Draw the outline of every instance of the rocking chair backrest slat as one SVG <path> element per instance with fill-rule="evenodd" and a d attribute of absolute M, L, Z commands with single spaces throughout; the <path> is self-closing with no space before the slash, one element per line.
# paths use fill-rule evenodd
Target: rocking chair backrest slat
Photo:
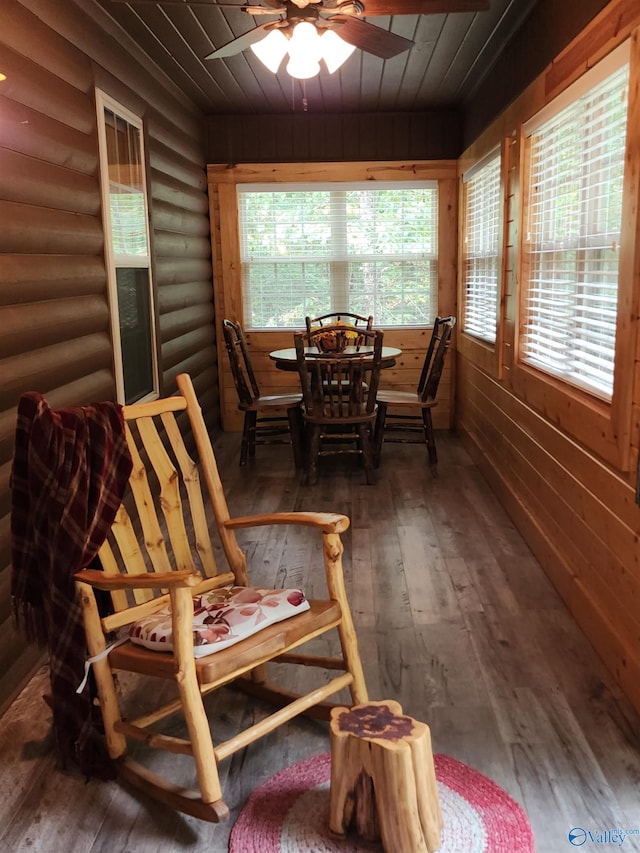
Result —
<path fill-rule="evenodd" d="M 153 569 L 158 572 L 171 571 L 171 566 L 166 549 L 164 536 L 155 511 L 155 505 L 146 467 L 141 454 L 141 449 L 136 441 L 131 427 L 126 423 L 127 440 L 133 463 L 133 469 L 129 482 L 144 540 L 145 549 L 151 562 Z M 135 556 L 131 553 L 129 559 Z"/>
<path fill-rule="evenodd" d="M 200 573 L 207 585 L 233 582 L 234 575 L 219 574 L 211 532 L 215 520 L 219 525 L 230 516 L 199 407 L 190 400 L 188 413 L 187 402 L 179 396 L 158 402 L 124 407 L 126 436 L 133 463 L 129 484 L 129 492 L 119 510 L 109 535 L 99 552 L 103 570 L 109 574 L 139 574 L 150 571 L 167 572 L 184 569 Z M 242 580 L 245 564 L 233 532 L 217 528 L 236 578 Z M 151 601 L 154 594 L 151 590 L 137 590 L 127 593 L 117 592 L 112 595 L 113 608 L 118 613 L 136 604 L 141 605 Z M 196 462 L 184 441 L 185 430 L 195 436 L 199 457 L 210 456 L 207 462 Z M 211 498 L 213 513 L 205 506 L 205 493 Z"/>
<path fill-rule="evenodd" d="M 217 572 L 217 567 L 208 528 L 202 490 L 202 486 L 197 465 L 187 451 L 178 425 L 175 416 L 169 412 L 161 416 L 163 424 L 180 468 L 189 503 L 194 533 L 194 543 L 195 549 L 201 561 L 203 573 L 206 577 L 213 577 Z"/>
<path fill-rule="evenodd" d="M 169 456 L 152 418 L 142 418 L 137 421 L 138 431 L 149 461 L 153 468 L 159 484 L 159 507 L 162 511 L 175 562 L 174 569 L 195 571 L 185 524 L 183 504 L 180 493 L 180 478 L 175 466 Z"/>

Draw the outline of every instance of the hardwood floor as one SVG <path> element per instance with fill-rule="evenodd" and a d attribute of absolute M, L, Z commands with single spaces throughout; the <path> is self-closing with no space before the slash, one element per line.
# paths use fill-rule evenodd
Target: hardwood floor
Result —
<path fill-rule="evenodd" d="M 640 830 L 640 721 L 600 662 L 454 434 L 438 433 L 439 478 L 431 478 L 423 447 L 386 444 L 376 486 L 364 485 L 363 471 L 343 458 L 324 460 L 316 487 L 299 486 L 287 448 L 258 448 L 257 463 L 242 471 L 238 466 L 238 435 L 224 435 L 215 446 L 233 514 L 296 509 L 336 510 L 350 515 L 353 524 L 344 536 L 346 577 L 371 698 L 395 698 L 407 713 L 430 724 L 435 752 L 446 753 L 473 766 L 505 788 L 525 809 L 533 826 L 538 853 L 561 853 L 572 849 L 566 834 L 574 825 L 597 831 L 618 828 Z M 327 726 L 301 719 L 231 758 L 224 767 L 225 798 L 232 811 L 231 822 L 216 826 L 175 814 L 114 783 L 91 781 L 57 772 L 51 747 L 49 713 L 41 697 L 46 688 L 46 672 L 42 669 L 0 721 L 0 851 L 42 851 L 46 853 L 118 853 L 226 851 L 232 823 L 251 791 L 279 769 L 328 749 Z M 243 534 L 255 581 L 276 585 L 302 584 L 309 596 L 320 579 L 317 542 L 307 530 L 260 529 Z M 263 715 L 267 709 L 228 689 L 206 701 L 219 729 L 232 730 L 234 718 Z M 640 836 L 627 836 L 621 849 L 640 850 Z M 182 758 L 156 756 L 155 768 Z M 588 841 L 583 850 L 607 848 Z"/>

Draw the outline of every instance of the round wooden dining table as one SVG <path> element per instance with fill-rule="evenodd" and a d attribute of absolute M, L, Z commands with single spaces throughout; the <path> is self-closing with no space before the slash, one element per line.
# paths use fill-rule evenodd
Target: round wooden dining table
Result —
<path fill-rule="evenodd" d="M 297 364 L 296 349 L 293 347 L 269 352 L 269 358 L 275 362 L 276 368 L 286 371 L 297 371 Z M 323 353 L 309 346 L 305 351 L 306 356 L 316 357 L 320 360 L 338 356 L 344 357 L 370 355 L 373 351 L 373 347 L 347 347 L 340 353 Z M 381 369 L 393 367 L 403 350 L 395 347 L 383 346 L 381 356 Z"/>

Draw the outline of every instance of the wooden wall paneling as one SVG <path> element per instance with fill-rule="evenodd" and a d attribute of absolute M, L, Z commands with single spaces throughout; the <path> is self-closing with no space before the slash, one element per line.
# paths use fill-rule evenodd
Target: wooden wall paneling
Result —
<path fill-rule="evenodd" d="M 173 232 L 206 238 L 204 245 L 208 247 L 209 243 L 209 229 L 208 218 L 200 213 L 193 213 L 179 206 L 155 199 L 153 199 L 153 222 L 156 232 L 162 231 Z"/>
<path fill-rule="evenodd" d="M 64 210 L 87 215 L 97 215 L 100 209 L 97 177 L 81 174 L 64 167 L 37 160 L 30 156 L 7 149 L 0 149 L 0 196 L 5 200 L 45 207 L 54 210 Z"/>
<path fill-rule="evenodd" d="M 154 250 L 158 257 L 166 256 L 175 257 L 183 257 L 188 259 L 208 257 L 209 251 L 209 243 L 208 239 L 200 236 L 176 232 L 162 231 L 154 231 Z"/>
<path fill-rule="evenodd" d="M 178 286 L 184 283 L 193 283 L 198 282 L 205 285 L 210 292 L 211 263 L 210 258 L 194 258 L 188 259 L 169 257 L 156 258 L 155 271 L 156 280 L 163 288 L 162 299 L 167 297 L 172 286 Z"/>
<path fill-rule="evenodd" d="M 49 73 L 30 58 L 18 54 L 9 44 L 5 44 L 0 34 L 0 43 L 2 47 L 2 64 L 6 79 L 2 84 L 2 93 L 4 97 L 21 104 L 47 117 L 83 133 L 91 133 L 95 127 L 95 117 L 93 110 L 89 111 L 90 97 L 63 80 Z"/>
<path fill-rule="evenodd" d="M 190 162 L 197 171 L 205 173 L 202 151 L 205 139 L 205 132 L 203 124 L 200 120 L 184 123 L 175 110 L 170 112 L 159 110 L 155 104 L 151 103 L 146 111 L 145 118 L 147 130 L 149 137 L 162 144 L 165 148 L 175 152 L 183 161 Z M 207 211 L 206 204 L 202 212 Z"/>
<path fill-rule="evenodd" d="M 526 516 L 525 530 L 536 531 L 529 542 L 579 621 L 615 673 L 629 661 L 629 649 L 636 648 L 640 629 L 637 606 L 640 595 L 640 568 L 637 561 L 638 513 L 631 487 L 622 488 L 618 475 L 586 453 L 547 421 L 525 406 L 504 388 L 482 373 L 461 355 L 458 366 L 462 381 L 458 393 L 462 404 L 458 414 L 458 428 L 482 455 L 483 466 L 493 484 L 498 480 L 501 497 L 517 505 L 519 523 Z M 598 612 L 596 635 L 594 625 L 585 624 L 584 612 Z M 638 660 L 630 668 L 636 672 Z"/>
<path fill-rule="evenodd" d="M 208 315 L 206 313 L 206 305 L 196 304 L 163 316 L 163 320 L 160 331 L 160 337 L 163 344 L 190 333 L 194 330 L 202 326 L 206 326 L 212 323 L 214 315 L 213 304 L 210 305 Z"/>
<path fill-rule="evenodd" d="M 27 4 L 21 0 L 4 0 L 3 9 L 2 38 L 18 52 L 27 57 L 37 57 L 37 63 L 41 68 L 67 83 L 75 90 L 88 93 L 93 83 L 90 65 L 86 56 L 79 47 L 75 47 L 57 32 L 52 30 L 37 14 L 27 8 Z"/>
<path fill-rule="evenodd" d="M 218 115 L 209 117 L 207 126 L 209 162 L 234 164 L 264 162 L 328 162 L 361 161 L 364 157 L 386 161 L 415 159 L 423 161 L 449 159 L 457 156 L 460 150 L 461 130 L 461 116 L 455 109 L 444 108 L 418 113 L 372 113 L 316 114 L 312 111 L 289 114 L 248 116 Z"/>
<path fill-rule="evenodd" d="M 209 282 L 196 279 L 190 280 L 186 277 L 184 282 L 165 284 L 159 282 L 158 299 L 160 314 L 166 314 L 175 311 L 184 309 L 197 304 L 206 304 L 212 302 L 211 286 Z"/>
<path fill-rule="evenodd" d="M 162 361 L 164 368 L 168 370 L 185 361 L 192 356 L 211 349 L 211 336 L 210 323 L 192 331 L 185 335 L 180 336 L 167 341 L 162 344 Z M 209 352 L 207 358 L 207 366 L 211 365 Z"/>
<path fill-rule="evenodd" d="M 149 189 L 152 197 L 155 201 L 169 204 L 191 213 L 208 214 L 208 200 L 201 190 L 186 185 L 181 181 L 168 175 L 152 166 L 150 170 L 150 178 Z"/>
<path fill-rule="evenodd" d="M 586 489 L 586 494 L 596 500 L 596 508 L 590 521 L 605 540 L 609 537 L 610 522 L 603 525 L 600 502 L 607 511 L 602 511 L 607 521 L 609 512 L 629 530 L 636 530 L 640 525 L 639 511 L 634 500 L 634 490 L 620 478 L 619 474 L 574 442 L 545 417 L 540 415 L 502 387 L 500 391 L 499 407 L 510 419 L 510 423 L 518 426 L 507 432 L 504 441 L 511 440 L 511 434 L 516 429 L 527 435 L 548 453 L 551 459 L 558 461 L 563 475 L 563 489 L 569 477 L 574 478 Z M 489 378 L 473 365 L 467 363 L 467 377 L 473 376 L 475 388 L 489 388 Z M 637 557 L 634 547 L 629 547 L 626 554 L 626 564 L 635 564 Z M 585 500 L 580 497 L 580 508 Z M 490 385 L 494 390 L 501 386 Z"/>
<path fill-rule="evenodd" d="M 60 341 L 53 345 L 34 348 L 26 348 L 23 352 L 0 360 L 0 409 L 8 408 L 25 389 L 31 388 L 45 394 L 51 389 L 68 384 L 86 375 L 102 369 L 110 370 L 112 365 L 113 351 L 109 334 L 106 329 L 100 333 L 64 338 L 64 347 L 60 346 Z"/>
<path fill-rule="evenodd" d="M 53 408 L 115 397 L 99 186 L 94 88 L 95 84 L 143 116 L 150 161 L 150 206 L 153 232 L 155 282 L 161 311 L 159 335 L 165 335 L 167 364 L 161 366 L 167 388 L 175 384 L 175 373 L 187 368 L 193 373 L 208 424 L 213 431 L 219 414 L 202 116 L 166 75 L 146 58 L 98 5 L 61 4 L 47 0 L 7 0 L 0 13 L 0 44 L 6 78 L 0 94 L 0 313 L 0 536 L 0 576 L 8 579 L 9 543 L 9 476 L 15 428 L 15 406 L 22 391 L 41 390 Z M 12 667 L 6 666 L 6 626 L 0 617 L 0 706 L 12 696 L 39 657 L 17 634 L 11 638 Z M 8 611 L 7 586 L 0 585 L 0 615 Z"/>
<path fill-rule="evenodd" d="M 457 178 L 457 164 L 454 160 L 410 161 L 397 160 L 384 162 L 366 161 L 331 163 L 279 163 L 275 164 L 257 163 L 242 163 L 231 166 L 224 164 L 210 164 L 206 167 L 210 184 L 232 184 L 252 182 L 282 182 L 324 180 L 339 181 L 382 180 L 444 180 Z"/>
<path fill-rule="evenodd" d="M 96 255 L 103 249 L 103 236 L 99 221 L 94 217 L 77 214 L 65 211 L 52 210 L 0 199 L 0 220 L 3 224 L 0 234 L 0 253 L 50 254 L 77 255 Z"/>
<path fill-rule="evenodd" d="M 635 642 L 640 636 L 640 618 L 632 603 L 640 598 L 640 572 L 625 568 L 634 564 L 637 534 L 610 511 L 600 495 L 595 495 L 542 446 L 528 434 L 519 430 L 512 414 L 501 407 L 500 395 L 494 400 L 484 399 L 483 412 L 498 433 L 504 436 L 503 457 L 506 474 L 504 479 L 517 478 L 544 508 L 546 523 L 552 521 L 561 528 L 567 540 L 565 548 L 575 568 L 573 576 L 582 580 L 595 598 L 612 611 L 619 610 L 618 621 L 622 626 L 626 622 L 630 640 L 633 634 Z"/>
<path fill-rule="evenodd" d="M 89 175 L 98 174 L 98 159 L 94 134 L 80 131 L 25 105 L 0 94 L 0 135 L 4 148 L 37 158 L 46 157 L 46 162 L 56 164 Z M 0 92 L 7 91 L 0 86 Z"/>
<path fill-rule="evenodd" d="M 534 554 L 544 568 L 575 618 L 577 623 L 591 641 L 629 699 L 636 707 L 640 707 L 640 665 L 634 645 L 620 635 L 616 618 L 604 610 L 593 594 L 573 573 L 573 568 L 560 544 L 566 539 L 565 531 L 550 518 L 547 529 L 538 520 L 544 517 L 545 507 L 529 494 L 527 483 L 518 482 L 515 489 L 504 480 L 504 472 L 495 468 L 477 445 L 472 442 L 469 434 L 465 433 L 466 443 L 471 454 L 513 520 L 525 536 Z"/>
<path fill-rule="evenodd" d="M 150 168 L 175 179 L 190 188 L 206 193 L 207 185 L 206 173 L 203 165 L 201 166 L 182 156 L 174 153 L 169 146 L 150 136 L 148 155 Z"/>
<path fill-rule="evenodd" d="M 585 27 L 577 38 L 552 60 L 544 76 L 547 97 L 551 98 L 591 67 L 609 51 L 612 45 L 617 44 L 629 35 L 638 24 L 638 6 L 635 0 L 619 0 L 611 3 Z"/>
<path fill-rule="evenodd" d="M 164 70 L 147 58 L 133 39 L 96 3 L 84 4 L 81 9 L 77 4 L 61 4 L 56 0 L 18 0 L 21 4 L 38 16 L 53 32 L 63 36 L 71 46 L 75 45 L 91 59 L 94 74 L 92 85 L 101 85 L 100 72 L 104 71 L 110 75 L 110 79 L 120 81 L 127 90 L 129 98 L 138 98 L 162 115 L 170 116 L 177 126 L 186 134 L 193 134 L 194 140 L 199 140 L 201 132 L 201 114 Z"/>
<path fill-rule="evenodd" d="M 84 256 L 25 254 L 0 253 L 0 305 L 15 305 L 20 303 L 45 301 L 54 293 L 61 299 L 100 294 L 104 292 L 105 280 L 104 260 L 99 257 Z"/>
<path fill-rule="evenodd" d="M 0 339 L 0 358 L 4 358 L 13 354 L 25 352 L 32 348 L 35 342 L 42 347 L 71 340 L 88 333 L 106 331 L 109 327 L 109 312 L 105 299 L 97 296 L 85 296 L 75 299 L 53 300 L 13 306 L 0 307 L 0 325 L 3 329 L 3 334 Z"/>
<path fill-rule="evenodd" d="M 465 104 L 465 146 L 470 143 L 502 112 L 512 103 L 534 78 L 539 79 L 546 66 L 575 38 L 579 38 L 581 30 L 593 21 L 602 8 L 607 6 L 608 0 L 580 0 L 580 2 L 558 3 L 553 0 L 539 0 L 509 43 L 499 52 L 493 65 L 470 94 Z M 535 45 L 537 49 L 531 51 L 531 45 Z"/>

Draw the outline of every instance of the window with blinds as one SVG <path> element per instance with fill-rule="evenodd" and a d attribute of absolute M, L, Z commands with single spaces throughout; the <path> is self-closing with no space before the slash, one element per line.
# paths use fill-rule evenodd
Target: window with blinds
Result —
<path fill-rule="evenodd" d="M 499 246 L 501 226 L 500 207 L 500 151 L 498 150 L 464 177 L 465 212 L 463 246 L 464 305 L 463 312 L 463 330 L 468 334 L 493 343 L 496 339 L 499 281 Z"/>
<path fill-rule="evenodd" d="M 609 400 L 613 391 L 620 237 L 627 120 L 628 82 L 628 61 L 611 63 L 619 66 L 599 82 L 537 126 L 527 127 L 529 175 L 525 235 L 525 284 L 520 355 L 524 361 Z"/>
<path fill-rule="evenodd" d="M 241 261 L 245 326 L 252 329 L 304 326 L 304 318 L 341 310 L 374 317 L 376 325 L 430 325 L 437 312 L 437 239 L 438 199 L 437 182 L 375 182 L 354 183 L 238 185 L 238 202 Z"/>

